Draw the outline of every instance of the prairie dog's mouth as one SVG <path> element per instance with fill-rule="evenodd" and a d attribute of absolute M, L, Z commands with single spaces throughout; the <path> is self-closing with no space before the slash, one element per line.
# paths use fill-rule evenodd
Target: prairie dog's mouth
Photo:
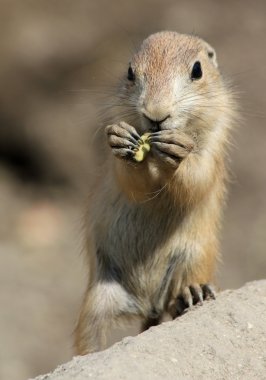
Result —
<path fill-rule="evenodd" d="M 142 114 L 143 118 L 144 116 L 146 126 L 148 127 L 148 131 L 153 132 L 157 132 L 166 128 L 162 128 L 165 126 L 165 122 L 170 118 L 171 118 L 171 115 L 169 114 L 159 120 L 151 117 L 152 116 L 148 115 L 144 112 Z"/>
<path fill-rule="evenodd" d="M 156 132 L 160 131 L 162 129 L 157 125 L 152 125 L 149 129 L 149 131 L 153 133 Z"/>

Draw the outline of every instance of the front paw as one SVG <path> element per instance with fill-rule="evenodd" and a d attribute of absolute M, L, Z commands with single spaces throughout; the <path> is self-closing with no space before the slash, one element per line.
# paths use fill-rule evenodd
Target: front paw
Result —
<path fill-rule="evenodd" d="M 172 313 L 173 319 L 183 314 L 186 309 L 190 308 L 194 305 L 199 304 L 197 305 L 202 305 L 204 300 L 212 299 L 216 299 L 216 294 L 214 289 L 212 285 L 208 284 L 192 284 L 194 285 L 184 287 L 181 292 L 179 296 L 178 296 L 172 309 Z"/>
<path fill-rule="evenodd" d="M 163 162 L 170 165 L 175 168 L 179 166 L 180 162 L 186 158 L 190 152 L 192 152 L 195 147 L 195 143 L 189 136 L 182 132 L 175 130 L 163 130 L 158 132 L 154 133 L 150 136 L 150 141 L 152 145 L 153 151 Z"/>
<path fill-rule="evenodd" d="M 111 148 L 114 155 L 119 158 L 124 159 L 133 160 L 134 153 L 138 147 L 138 142 L 140 138 L 139 134 L 134 127 L 124 122 L 118 122 L 120 123 L 107 126 L 105 130 L 107 137 L 107 141 Z"/>

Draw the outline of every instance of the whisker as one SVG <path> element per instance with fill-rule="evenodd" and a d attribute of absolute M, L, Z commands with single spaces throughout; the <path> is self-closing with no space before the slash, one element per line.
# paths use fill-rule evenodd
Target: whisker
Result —
<path fill-rule="evenodd" d="M 162 193 L 167 186 L 168 185 L 167 183 L 158 190 L 154 192 L 147 193 L 147 195 L 151 194 L 155 194 L 155 195 L 145 200 L 140 202 L 141 203 L 143 204 L 155 199 L 156 198 Z"/>
<path fill-rule="evenodd" d="M 211 90 L 200 92 L 197 94 L 191 94 L 189 93 L 182 96 L 176 103 L 178 103 L 185 100 L 195 100 L 200 99 L 204 96 L 208 95 L 212 96 L 217 95 L 222 95 L 224 94 L 224 90 L 222 89 L 220 90 L 214 89 L 212 90 Z"/>
<path fill-rule="evenodd" d="M 203 123 L 206 124 L 206 119 L 204 119 L 200 116 L 194 113 L 193 111 L 182 109 L 181 113 L 182 111 L 183 113 L 191 118 L 192 117 L 197 119 Z"/>

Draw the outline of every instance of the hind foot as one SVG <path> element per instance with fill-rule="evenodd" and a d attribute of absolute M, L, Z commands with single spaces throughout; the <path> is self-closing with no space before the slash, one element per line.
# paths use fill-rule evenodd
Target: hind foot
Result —
<path fill-rule="evenodd" d="M 173 318 L 175 318 L 183 314 L 187 309 L 192 308 L 193 305 L 202 305 L 204 300 L 212 299 L 216 299 L 216 294 L 214 289 L 212 285 L 208 284 L 194 284 L 183 288 L 180 294 L 176 299 L 173 305 L 170 306 L 170 313 Z"/>

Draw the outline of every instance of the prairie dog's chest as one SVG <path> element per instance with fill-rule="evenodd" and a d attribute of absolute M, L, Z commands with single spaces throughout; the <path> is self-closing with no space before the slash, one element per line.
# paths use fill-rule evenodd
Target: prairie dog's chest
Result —
<path fill-rule="evenodd" d="M 169 244 L 178 230 L 182 219 L 174 212 L 163 204 L 159 207 L 157 204 L 154 208 L 143 205 L 134 205 L 125 203 L 118 205 L 112 209 L 111 217 L 109 221 L 109 226 L 105 240 L 111 250 L 119 251 L 123 254 L 133 257 L 138 256 L 140 257 L 151 256 L 153 252 L 169 247 Z"/>

